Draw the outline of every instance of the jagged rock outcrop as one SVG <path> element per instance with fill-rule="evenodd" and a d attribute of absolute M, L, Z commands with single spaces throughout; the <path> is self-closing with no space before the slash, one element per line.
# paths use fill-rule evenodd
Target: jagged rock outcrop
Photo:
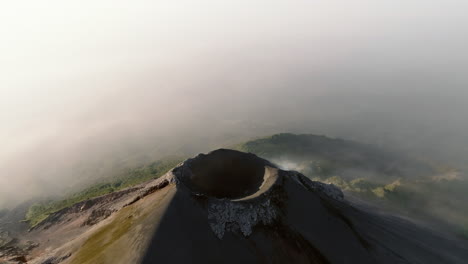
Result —
<path fill-rule="evenodd" d="M 206 155 L 200 155 L 187 161 L 173 171 L 173 176 L 178 187 L 199 197 L 203 197 L 208 211 L 208 220 L 213 231 L 218 238 L 222 239 L 226 231 L 231 232 L 239 232 L 246 236 L 250 235 L 257 224 L 268 225 L 272 224 L 281 213 L 284 196 L 284 191 L 281 187 L 284 176 L 295 180 L 306 188 L 320 193 L 334 199 L 343 200 L 344 196 L 340 189 L 334 185 L 314 182 L 297 172 L 290 172 L 279 170 L 275 165 L 252 154 L 248 154 L 222 149 Z"/>

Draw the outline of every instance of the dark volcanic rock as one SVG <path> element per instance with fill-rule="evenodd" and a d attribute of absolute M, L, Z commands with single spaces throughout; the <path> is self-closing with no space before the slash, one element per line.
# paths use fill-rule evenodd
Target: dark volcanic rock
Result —
<path fill-rule="evenodd" d="M 111 210 L 107 208 L 101 208 L 93 210 L 88 218 L 83 224 L 84 225 L 93 225 L 100 222 L 110 216 L 115 210 Z"/>
<path fill-rule="evenodd" d="M 351 206 L 344 199 L 343 193 L 335 186 L 312 181 L 297 172 L 280 170 L 273 164 L 254 155 L 230 150 L 221 149 L 206 155 L 202 154 L 186 162 L 172 171 L 173 176 L 177 189 L 154 233 L 142 263 L 295 263 L 461 263 L 468 258 L 467 247 L 452 242 L 443 237 L 419 228 L 411 223 L 370 213 Z"/>
<path fill-rule="evenodd" d="M 112 194 L 64 210 L 49 220 L 48 226 L 60 225 L 82 210 L 87 212 L 82 236 L 32 263 L 41 263 L 47 259 L 60 260 L 60 256 L 72 252 L 71 256 L 62 261 L 68 264 L 121 263 L 312 263 L 336 264 L 357 263 L 362 264 L 393 263 L 465 263 L 468 258 L 468 245 L 464 242 L 437 233 L 396 217 L 375 213 L 348 203 L 340 189 L 335 186 L 312 181 L 298 172 L 281 170 L 273 164 L 252 154 L 229 150 L 221 149 L 189 159 L 158 179 L 142 185 L 135 189 Z"/>

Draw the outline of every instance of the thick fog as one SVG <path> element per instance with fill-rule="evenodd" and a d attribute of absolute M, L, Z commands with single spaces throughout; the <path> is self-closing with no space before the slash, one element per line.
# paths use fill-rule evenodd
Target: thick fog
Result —
<path fill-rule="evenodd" d="M 251 138 L 281 132 L 310 133 L 341 137 L 417 153 L 458 164 L 465 164 L 468 151 L 468 21 L 466 1 L 407 0 L 307 1 L 219 1 L 32 1 L 4 1 L 0 6 L 0 207 L 37 195 L 58 193 L 126 166 L 141 164 L 165 155 L 186 155 L 236 143 Z"/>

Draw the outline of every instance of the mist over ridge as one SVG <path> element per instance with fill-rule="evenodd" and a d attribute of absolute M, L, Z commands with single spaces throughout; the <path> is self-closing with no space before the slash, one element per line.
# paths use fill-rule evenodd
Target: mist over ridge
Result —
<path fill-rule="evenodd" d="M 467 7 L 463 1 L 416 1 L 403 10 L 393 1 L 384 1 L 381 6 L 365 0 L 354 5 L 330 1 L 307 2 L 261 1 L 252 5 L 249 0 L 221 4 L 208 0 L 198 4 L 168 2 L 132 4 L 116 1 L 114 8 L 107 8 L 109 2 L 77 6 L 57 1 L 54 8 L 32 5 L 21 12 L 20 4 L 5 4 L 0 14 L 1 34 L 8 40 L 1 43 L 0 114 L 0 206 L 38 195 L 59 193 L 96 179 L 122 167 L 133 166 L 174 154 L 188 155 L 238 143 L 252 138 L 283 132 L 322 134 L 359 141 L 435 159 L 463 168 L 468 152 L 467 123 L 468 88 L 468 57 L 464 49 L 467 45 L 468 21 L 462 10 Z"/>

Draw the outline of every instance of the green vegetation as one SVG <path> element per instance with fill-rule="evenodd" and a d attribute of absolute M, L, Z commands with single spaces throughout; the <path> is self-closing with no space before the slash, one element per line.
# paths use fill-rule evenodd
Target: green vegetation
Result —
<path fill-rule="evenodd" d="M 382 187 L 378 187 L 372 190 L 372 191 L 376 196 L 380 198 L 384 198 L 385 196 L 385 189 Z"/>
<path fill-rule="evenodd" d="M 448 166 L 439 164 L 435 165 L 424 159 L 415 159 L 396 153 L 390 153 L 375 147 L 355 142 L 321 136 L 309 135 L 280 134 L 254 140 L 235 146 L 237 150 L 254 153 L 275 163 L 282 167 L 299 171 L 314 180 L 335 184 L 348 194 L 378 205 L 382 208 L 418 219 L 427 220 L 435 219 L 440 223 L 446 223 L 449 227 L 454 227 L 457 233 L 468 239 L 468 216 L 466 191 L 468 190 L 468 181 L 461 176 L 457 170 Z M 27 212 L 26 219 L 33 228 L 51 214 L 76 203 L 144 182 L 162 175 L 183 160 L 179 158 L 167 158 L 142 167 L 125 170 L 119 174 L 108 179 L 95 184 L 81 191 L 58 200 L 45 201 L 32 205 Z"/>
<path fill-rule="evenodd" d="M 158 202 L 151 202 L 144 206 L 135 206 L 135 204 L 125 207 L 118 211 L 113 218 L 108 224 L 102 226 L 89 236 L 76 252 L 70 258 L 69 263 L 74 264 L 116 263 L 133 263 L 124 258 L 129 257 L 127 248 L 132 242 L 141 240 L 141 233 L 146 229 L 141 227 L 153 222 L 156 218 L 150 216 L 163 217 L 157 213 L 157 208 L 166 206 L 159 202 L 163 200 L 171 192 L 171 188 L 165 188 L 157 199 Z"/>
<path fill-rule="evenodd" d="M 81 191 L 59 200 L 49 200 L 33 204 L 28 210 L 26 214 L 25 219 L 29 224 L 31 228 L 34 227 L 46 219 L 51 214 L 65 208 L 77 203 L 83 201 L 136 185 L 161 176 L 182 161 L 184 159 L 177 157 L 169 157 L 152 163 L 148 165 L 137 168 L 127 170 L 120 175 L 112 177 L 112 178 L 106 181 L 95 184 Z"/>
<path fill-rule="evenodd" d="M 254 153 L 275 163 L 281 167 L 298 171 L 314 180 L 333 184 L 339 187 L 348 194 L 377 205 L 381 208 L 418 219 L 442 223 L 462 236 L 468 239 L 468 212 L 467 208 L 468 200 L 466 196 L 468 189 L 468 180 L 455 168 L 442 164 L 435 163 L 421 157 L 413 158 L 397 153 L 391 153 L 376 147 L 345 140 L 329 138 L 324 136 L 308 135 L 279 134 L 254 140 L 235 146 L 239 150 Z"/>
<path fill-rule="evenodd" d="M 283 162 L 293 161 L 299 165 L 297 170 L 300 170 L 310 176 L 329 177 L 336 175 L 343 177 L 350 180 L 362 177 L 361 172 L 369 172 L 374 175 L 383 176 L 395 180 L 403 175 L 407 176 L 416 177 L 433 172 L 433 168 L 428 163 L 407 157 L 403 155 L 386 151 L 374 146 L 340 139 L 330 138 L 325 136 L 309 135 L 298 135 L 283 133 L 264 138 L 253 140 L 236 146 L 235 148 L 242 151 L 250 152 L 279 164 L 281 166 Z"/>
<path fill-rule="evenodd" d="M 106 225 L 93 234 L 84 244 L 73 258 L 73 263 L 104 263 L 102 253 L 103 252 L 116 241 L 122 237 L 131 227 L 134 219 L 129 212 L 132 209 L 128 208 L 123 208 L 118 214 L 115 218 L 110 224 Z"/>
<path fill-rule="evenodd" d="M 465 239 L 468 239 L 468 222 L 464 224 L 461 228 L 460 232 L 459 232 L 461 237 Z"/>

